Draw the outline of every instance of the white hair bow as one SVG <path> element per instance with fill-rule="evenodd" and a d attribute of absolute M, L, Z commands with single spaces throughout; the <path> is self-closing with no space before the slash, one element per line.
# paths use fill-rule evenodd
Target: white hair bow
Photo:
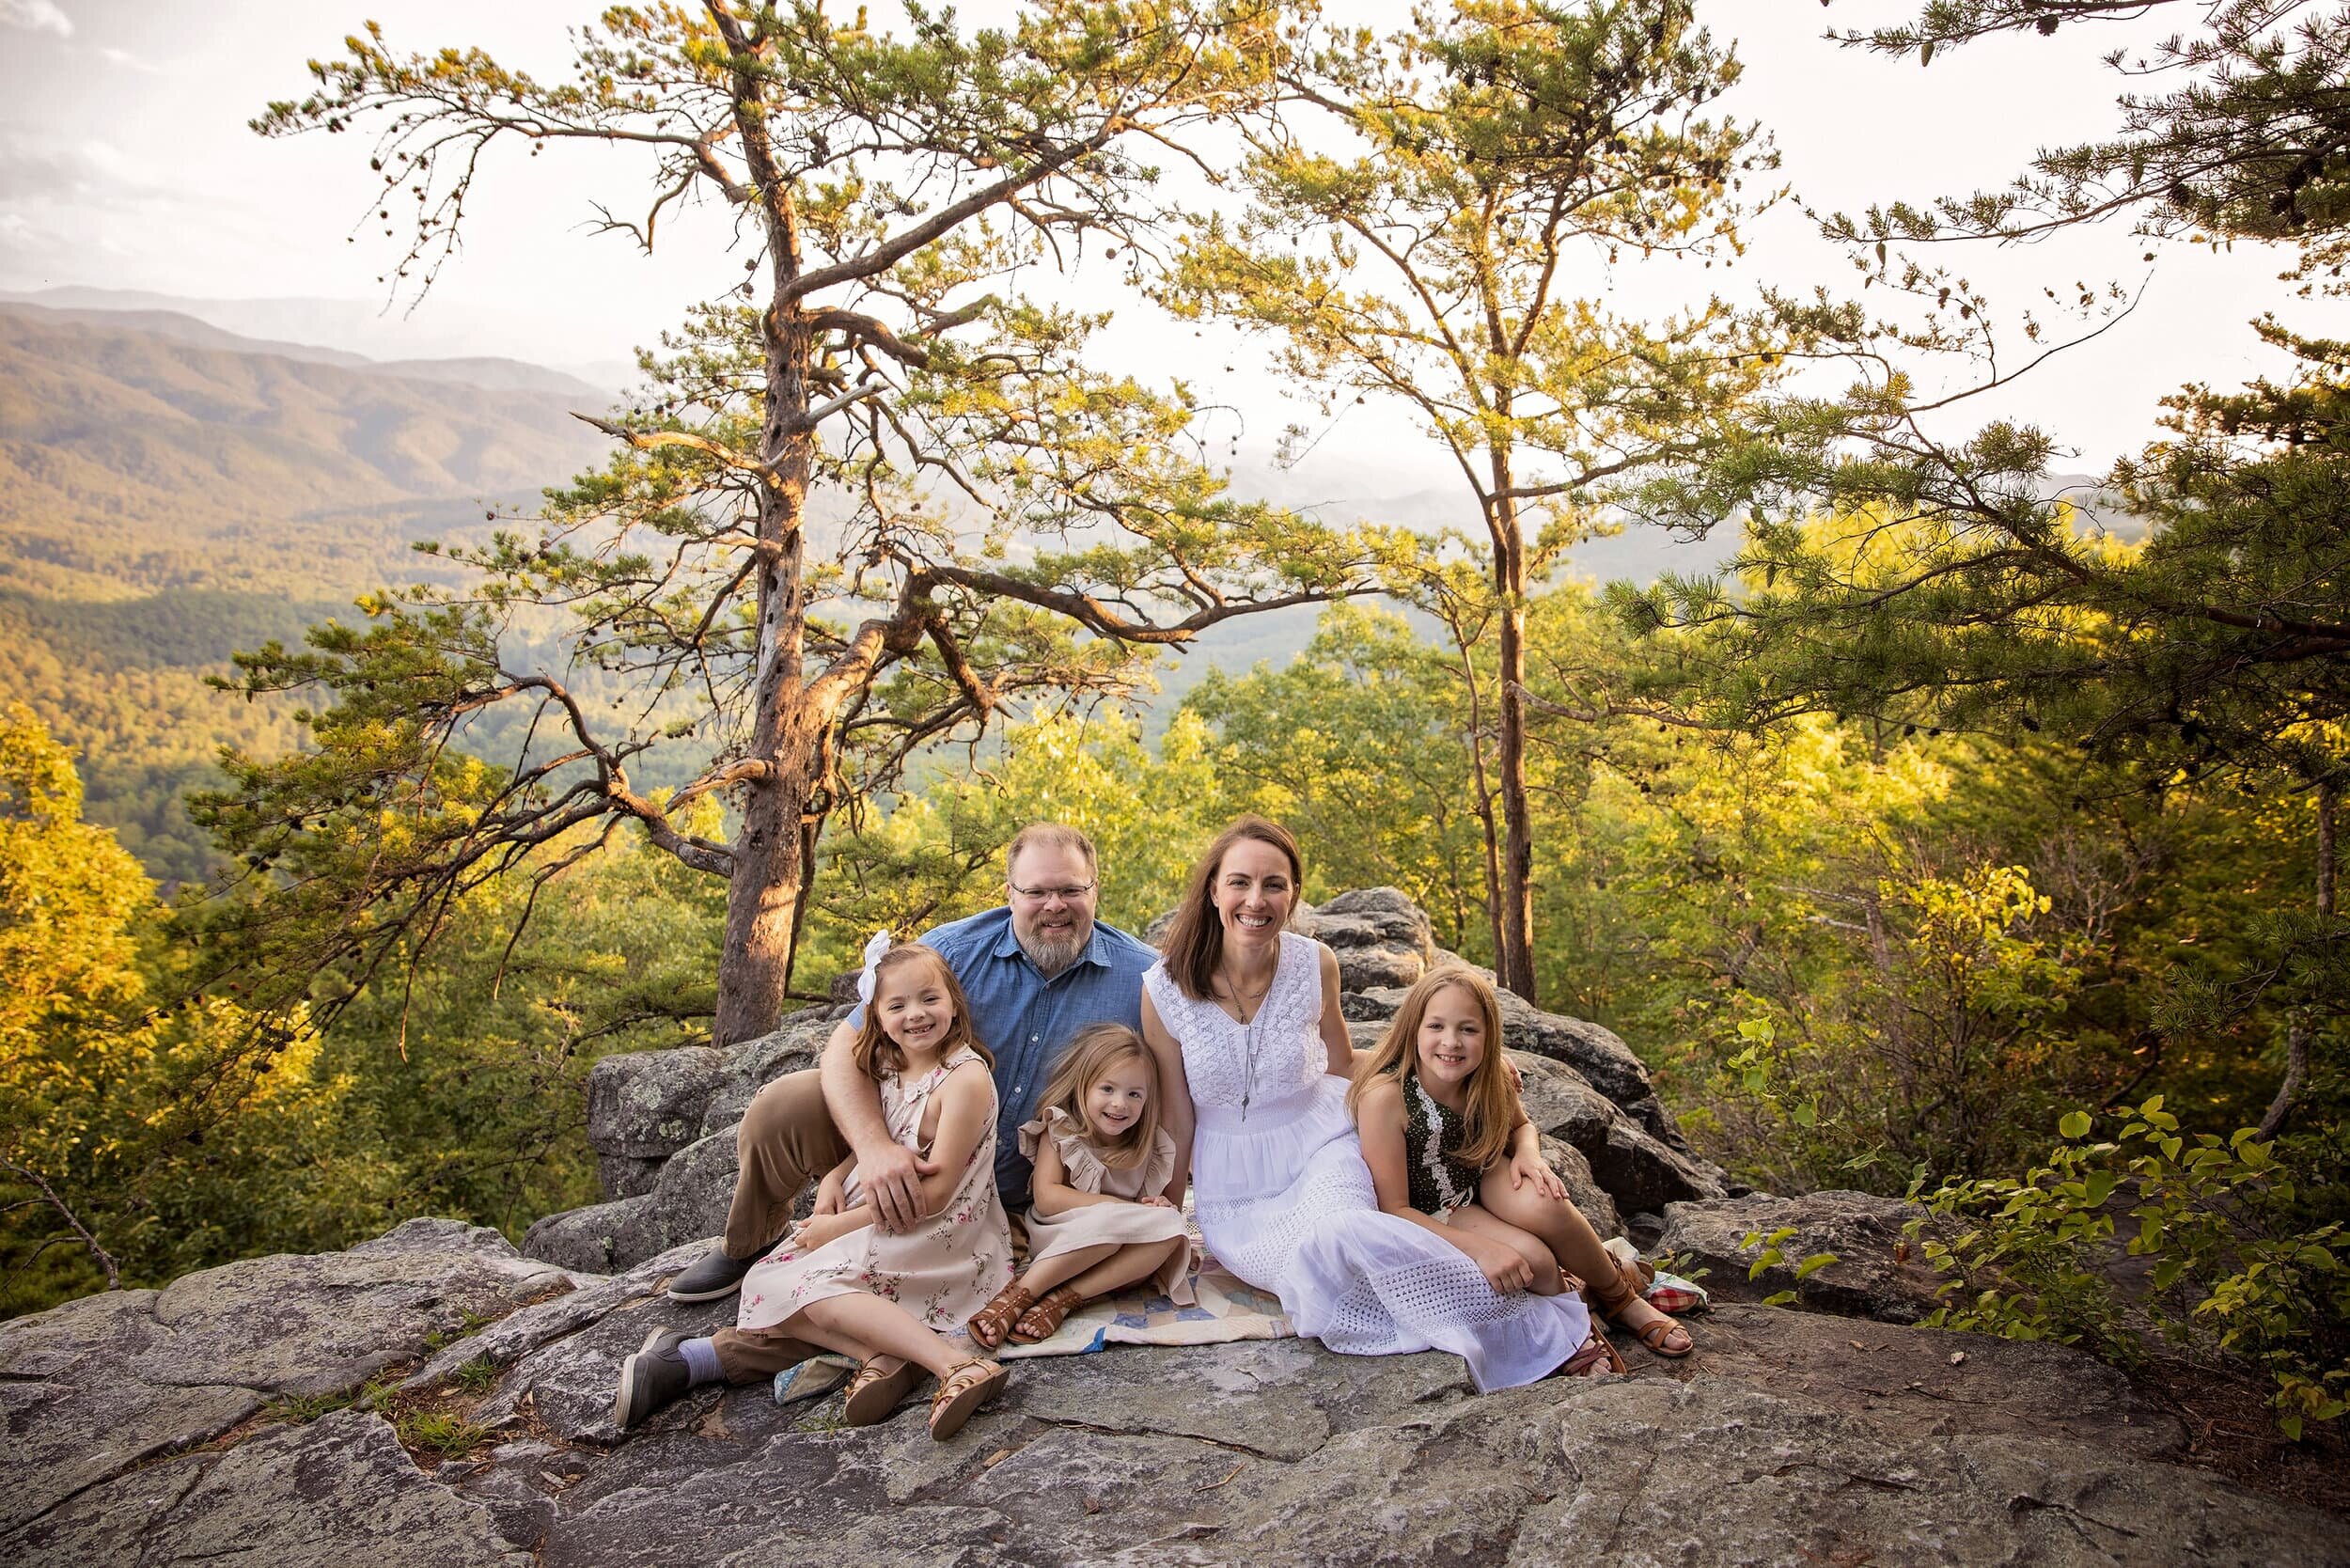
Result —
<path fill-rule="evenodd" d="M 864 964 L 855 987 L 861 1004 L 870 1006 L 875 992 L 878 964 L 883 957 L 893 949 L 894 943 L 891 933 L 885 928 L 876 932 L 864 949 Z"/>

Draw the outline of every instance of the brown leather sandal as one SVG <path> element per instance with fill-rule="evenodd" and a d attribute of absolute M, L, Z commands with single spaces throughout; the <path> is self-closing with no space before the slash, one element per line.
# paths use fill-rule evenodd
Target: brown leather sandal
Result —
<path fill-rule="evenodd" d="M 1010 1372 L 1001 1363 L 973 1358 L 955 1364 L 941 1380 L 932 1399 L 928 1426 L 932 1438 L 943 1440 L 955 1435 L 979 1407 L 1000 1390 Z"/>
<path fill-rule="evenodd" d="M 1628 1367 L 1594 1320 L 1583 1344 L 1549 1375 L 1559 1377 L 1576 1378 L 1594 1376 L 1602 1372 L 1625 1373 Z"/>
<path fill-rule="evenodd" d="M 1695 1345 L 1684 1327 L 1658 1309 L 1649 1309 L 1657 1314 L 1645 1325 L 1637 1326 L 1625 1321 L 1624 1315 L 1636 1303 L 1646 1305 L 1641 1293 L 1641 1275 L 1633 1268 L 1620 1267 L 1610 1286 L 1594 1283 L 1590 1289 L 1608 1320 L 1627 1328 L 1653 1354 L 1664 1358 L 1677 1359 L 1689 1356 Z"/>
<path fill-rule="evenodd" d="M 1070 1312 L 1084 1304 L 1085 1298 L 1064 1284 L 1054 1289 L 1035 1300 L 1021 1315 L 1008 1336 L 1013 1343 L 1033 1344 L 1050 1338 L 1061 1325 Z"/>
<path fill-rule="evenodd" d="M 893 1371 L 884 1372 L 877 1369 L 878 1356 L 863 1363 L 847 1387 L 844 1407 L 847 1423 L 854 1426 L 871 1426 L 888 1419 L 923 1373 L 920 1365 L 906 1361 Z"/>
<path fill-rule="evenodd" d="M 1036 1297 L 1016 1280 L 1004 1288 L 978 1313 L 968 1320 L 966 1327 L 972 1341 L 992 1350 L 1000 1345 L 1018 1319 L 1036 1303 Z"/>

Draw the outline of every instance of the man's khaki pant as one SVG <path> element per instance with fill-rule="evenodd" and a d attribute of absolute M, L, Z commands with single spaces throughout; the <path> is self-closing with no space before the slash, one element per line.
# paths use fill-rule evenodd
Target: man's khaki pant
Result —
<path fill-rule="evenodd" d="M 763 1087 L 750 1103 L 737 1129 L 739 1172 L 721 1247 L 728 1258 L 754 1258 L 781 1236 L 806 1186 L 849 1156 L 849 1148 L 835 1128 L 822 1093 L 819 1073 L 813 1068 L 785 1075 Z M 757 1383 L 815 1353 L 816 1348 L 775 1327 L 744 1330 L 731 1327 L 716 1331 L 712 1341 L 728 1383 Z"/>

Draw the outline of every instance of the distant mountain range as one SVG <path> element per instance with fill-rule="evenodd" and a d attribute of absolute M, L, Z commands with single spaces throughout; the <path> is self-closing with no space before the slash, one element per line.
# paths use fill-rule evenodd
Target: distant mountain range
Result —
<path fill-rule="evenodd" d="M 206 299 L 72 286 L 28 291 L 0 290 L 0 301 L 33 305 L 62 312 L 97 312 L 118 319 L 127 316 L 180 317 L 241 340 L 243 352 L 270 352 L 325 362 L 410 368 L 393 372 L 494 386 L 509 385 L 504 375 L 522 374 L 545 389 L 565 392 L 586 385 L 609 401 L 638 379 L 634 361 L 617 358 L 549 368 L 514 359 L 479 361 L 472 356 L 490 322 L 436 308 L 431 324 L 360 300 L 325 298 Z M 446 373 L 458 366 L 510 367 L 474 374 Z M 219 340 L 208 346 L 237 347 Z"/>
<path fill-rule="evenodd" d="M 247 342 L 183 317 L 141 312 L 123 317 L 0 304 L 0 549 L 16 587 L 59 597 L 101 600 L 160 588 L 349 591 L 372 585 L 404 557 L 408 540 L 482 514 L 484 502 L 520 500 L 597 461 L 607 440 L 572 415 L 603 412 L 610 400 L 589 385 L 532 367 L 487 361 L 486 380 L 466 380 L 464 362 L 388 365 L 295 345 Z"/>
<path fill-rule="evenodd" d="M 28 698 L 60 736 L 83 750 L 91 808 L 164 875 L 197 875 L 207 854 L 179 815 L 175 799 L 224 740 L 268 752 L 290 742 L 290 704 L 233 702 L 202 684 L 231 652 L 343 614 L 355 593 L 446 571 L 409 549 L 414 540 L 479 538 L 489 509 L 531 506 L 540 489 L 602 463 L 609 442 L 572 415 L 605 412 L 622 380 L 487 356 L 371 358 L 351 345 L 386 337 L 375 315 L 352 301 L 207 301 L 65 288 L 0 300 L 0 690 Z M 1379 466 L 1341 460 L 1289 470 L 1243 460 L 1231 475 L 1233 489 L 1346 524 L 1360 519 L 1429 529 L 1474 525 L 1466 492 L 1418 481 L 1406 452 Z M 1310 606 L 1226 622 L 1170 663 L 1151 718 L 1154 730 L 1207 670 L 1286 662 L 1312 637 L 1318 612 Z M 1735 529 L 1689 541 L 1634 527 L 1573 551 L 1566 574 L 1602 580 L 1709 572 L 1735 552 Z M 2094 477 L 2064 475 L 2050 482 L 2094 522 L 2126 534 L 2130 524 Z"/>

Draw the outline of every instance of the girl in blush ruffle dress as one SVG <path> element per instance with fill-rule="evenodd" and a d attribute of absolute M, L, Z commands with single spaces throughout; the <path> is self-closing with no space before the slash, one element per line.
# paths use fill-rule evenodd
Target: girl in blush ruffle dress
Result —
<path fill-rule="evenodd" d="M 1055 1332 L 1071 1310 L 1089 1300 L 1149 1278 L 1177 1305 L 1190 1304 L 1191 1247 L 1184 1216 L 1166 1192 L 1178 1161 L 1174 1141 L 1159 1122 L 1161 1093 L 1154 1064 L 1144 1041 L 1123 1025 L 1105 1022 L 1083 1029 L 1069 1043 L 1043 1094 L 1040 1117 L 1020 1128 L 1020 1151 L 1035 1162 L 1034 1200 L 1027 1218 L 1029 1268 L 970 1322 L 971 1337 L 981 1344 L 1038 1342 Z"/>

